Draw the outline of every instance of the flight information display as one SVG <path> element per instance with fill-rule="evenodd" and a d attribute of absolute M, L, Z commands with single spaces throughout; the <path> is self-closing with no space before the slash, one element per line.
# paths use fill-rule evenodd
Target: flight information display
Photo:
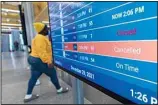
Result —
<path fill-rule="evenodd" d="M 139 104 L 157 104 L 157 40 L 157 2 L 49 2 L 48 4 L 49 8 L 49 12 L 53 54 L 54 63 L 60 67 L 98 85 L 119 95 L 132 102 Z"/>

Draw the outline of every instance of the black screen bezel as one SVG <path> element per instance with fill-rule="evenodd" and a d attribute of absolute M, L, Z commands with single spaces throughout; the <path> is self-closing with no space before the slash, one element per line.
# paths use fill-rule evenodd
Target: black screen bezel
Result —
<path fill-rule="evenodd" d="M 122 97 L 122 96 L 115 93 L 110 90 L 107 89 L 89 80 L 85 79 L 85 78 L 74 73 L 69 71 L 69 70 L 66 69 L 62 67 L 61 66 L 54 63 L 54 59 L 53 58 L 53 63 L 56 67 L 61 69 L 62 70 L 75 77 L 89 85 L 93 87 L 107 95 L 111 97 L 124 104 L 138 104 L 124 97 Z M 49 24 L 50 26 L 51 27 L 50 20 L 49 10 L 49 6 L 48 3 L 50 2 L 58 2 L 56 1 L 51 1 L 47 2 L 48 8 L 49 22 Z M 65 1 L 58 1 L 61 2 L 67 2 Z M 99 1 L 93 1 L 96 2 L 101 2 Z M 100 1 L 103 2 L 107 2 L 105 1 Z M 110 2 L 114 2 L 116 1 L 112 1 Z M 50 29 L 50 33 L 51 32 L 51 28 Z M 53 52 L 53 51 L 52 49 L 52 54 Z M 157 4 L 158 6 L 158 1 Z M 73 2 L 75 2 L 74 0 Z M 86 0 L 85 2 L 87 2 Z M 53 47 L 51 48 L 53 49 Z M 53 56 L 53 54 L 51 55 Z"/>

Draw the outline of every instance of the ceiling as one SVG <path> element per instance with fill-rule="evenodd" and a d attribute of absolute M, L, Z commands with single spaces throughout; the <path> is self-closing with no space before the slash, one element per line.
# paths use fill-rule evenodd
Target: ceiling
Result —
<path fill-rule="evenodd" d="M 21 29 L 21 23 L 19 14 L 19 10 L 18 5 L 20 5 L 20 2 L 1 2 L 2 6 L 1 4 L 1 9 L 2 23 L 2 31 L 10 31 L 12 29 Z"/>
<path fill-rule="evenodd" d="M 2 19 L 2 31 L 11 31 L 13 29 L 17 29 L 21 30 L 21 23 L 20 18 L 18 5 L 22 4 L 20 3 L 22 2 L 1 2 L 2 6 L 1 4 L 2 8 L 1 6 L 2 13 L 1 11 Z M 48 13 L 47 2 L 32 2 L 34 11 L 34 21 L 37 22 L 41 22 L 49 24 L 48 23 Z"/>
<path fill-rule="evenodd" d="M 43 22 L 47 21 L 47 23 L 49 19 L 48 16 L 48 11 L 47 2 L 31 2 L 33 3 L 34 13 L 34 21 L 36 22 L 40 22 L 45 21 Z"/>

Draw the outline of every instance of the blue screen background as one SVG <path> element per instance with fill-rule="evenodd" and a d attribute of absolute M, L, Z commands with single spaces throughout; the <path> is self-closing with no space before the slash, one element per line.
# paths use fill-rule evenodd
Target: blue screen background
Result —
<path fill-rule="evenodd" d="M 86 53 L 78 51 L 77 43 L 94 42 L 109 42 L 107 41 L 117 42 L 124 41 L 128 43 L 128 41 L 157 41 L 157 2 L 49 2 L 49 12 L 51 31 L 50 33 L 52 40 L 54 63 L 62 67 L 71 72 L 76 74 L 101 86 L 127 99 L 139 104 L 150 104 L 154 101 L 157 101 L 157 61 L 142 60 L 136 59 L 126 58 L 104 55 Z M 117 63 L 122 64 L 128 64 L 139 68 L 139 73 L 132 72 L 115 67 Z M 120 30 L 129 30 L 131 29 L 135 29 L 138 31 L 133 35 L 123 35 L 121 36 L 116 33 Z M 71 51 L 69 50 L 65 50 L 65 43 L 73 43 L 73 47 Z M 149 55 L 146 51 L 146 56 L 153 56 Z M 118 13 L 117 17 L 113 16 Z"/>

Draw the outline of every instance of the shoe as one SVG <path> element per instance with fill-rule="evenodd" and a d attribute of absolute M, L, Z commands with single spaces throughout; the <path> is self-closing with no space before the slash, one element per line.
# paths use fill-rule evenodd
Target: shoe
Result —
<path fill-rule="evenodd" d="M 63 88 L 62 91 L 56 93 L 58 94 L 67 93 L 69 90 L 69 88 Z"/>
<path fill-rule="evenodd" d="M 36 86 L 37 86 L 41 84 L 39 79 L 38 81 L 37 79 Z"/>
<path fill-rule="evenodd" d="M 32 95 L 32 97 L 28 99 L 24 99 L 24 103 L 26 103 L 36 99 L 39 98 L 39 95 Z"/>

